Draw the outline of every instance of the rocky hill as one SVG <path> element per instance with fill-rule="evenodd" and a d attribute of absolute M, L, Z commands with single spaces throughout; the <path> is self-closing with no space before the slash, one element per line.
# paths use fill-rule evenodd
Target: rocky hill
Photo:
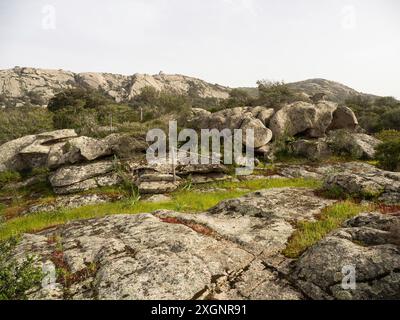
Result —
<path fill-rule="evenodd" d="M 358 91 L 338 82 L 328 80 L 319 78 L 315 78 L 297 82 L 287 83 L 288 87 L 298 92 L 302 92 L 309 96 L 321 93 L 325 94 L 327 100 L 332 101 L 339 103 L 343 103 L 349 98 L 356 96 L 360 96 L 368 98 L 378 98 L 375 95 L 358 92 Z M 258 96 L 258 92 L 257 88 L 253 87 L 244 87 L 240 89 L 244 89 L 251 97 L 255 98 Z"/>
<path fill-rule="evenodd" d="M 5 70 L 0 70 L 0 106 L 21 106 L 28 102 L 34 105 L 46 105 L 50 98 L 59 90 L 74 87 L 85 87 L 102 90 L 119 102 L 124 102 L 128 101 L 138 94 L 144 86 L 150 86 L 160 90 L 166 90 L 182 94 L 195 93 L 204 98 L 213 98 L 224 99 L 229 97 L 230 88 L 222 85 L 208 83 L 202 80 L 182 75 L 169 75 L 161 73 L 157 75 L 140 74 L 128 75 L 89 72 L 85 73 L 77 73 L 61 70 L 51 70 L 21 67 Z M 327 99 L 336 102 L 342 103 L 351 96 L 360 95 L 368 97 L 375 97 L 372 95 L 364 94 L 337 82 L 321 79 L 310 79 L 304 81 L 289 83 L 290 87 L 311 96 L 320 93 L 324 93 Z M 257 88 L 243 88 L 252 96 L 258 96 Z"/>
<path fill-rule="evenodd" d="M 85 87 L 103 90 L 118 102 L 128 101 L 140 92 L 143 87 L 150 86 L 160 90 L 172 91 L 183 94 L 191 92 L 195 92 L 201 97 L 207 98 L 207 97 L 224 99 L 228 97 L 230 89 L 216 84 L 211 84 L 195 78 L 181 75 L 168 75 L 161 73 L 157 75 L 135 74 L 131 76 L 106 73 L 74 73 L 69 71 L 14 67 L 16 68 L 5 70 L 0 70 L 0 105 L 9 106 L 21 106 L 30 101 L 34 105 L 46 105 L 50 98 L 59 90 L 75 87 Z"/>
<path fill-rule="evenodd" d="M 363 96 L 372 98 L 377 97 L 373 95 L 361 93 L 351 88 L 340 83 L 324 79 L 320 79 L 310 79 L 302 81 L 290 83 L 289 86 L 295 90 L 307 93 L 309 95 L 314 95 L 320 93 L 324 93 L 327 99 L 332 101 L 339 102 L 343 102 L 347 99 L 354 96 Z"/>

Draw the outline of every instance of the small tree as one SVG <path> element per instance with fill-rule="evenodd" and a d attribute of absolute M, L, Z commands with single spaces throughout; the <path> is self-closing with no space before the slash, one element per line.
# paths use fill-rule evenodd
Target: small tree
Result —
<path fill-rule="evenodd" d="M 29 257 L 20 262 L 17 261 L 13 256 L 13 251 L 17 243 L 15 237 L 8 240 L 0 242 L 0 300 L 23 300 L 27 299 L 27 291 L 39 286 L 44 275 L 43 274 L 40 268 L 35 266 L 33 258 Z"/>
<path fill-rule="evenodd" d="M 48 106 L 48 110 L 54 112 L 66 108 L 75 108 L 82 107 L 86 109 L 93 108 L 103 105 L 105 105 L 112 102 L 103 92 L 90 89 L 76 88 L 64 90 L 58 93 L 49 101 Z"/>
<path fill-rule="evenodd" d="M 390 140 L 379 145 L 377 148 L 375 157 L 379 162 L 380 167 L 387 170 L 394 171 L 400 171 L 400 138 L 396 139 Z"/>

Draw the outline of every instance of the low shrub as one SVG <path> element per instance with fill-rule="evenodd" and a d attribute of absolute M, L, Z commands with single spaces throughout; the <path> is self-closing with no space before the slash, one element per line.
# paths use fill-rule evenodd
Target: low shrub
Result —
<path fill-rule="evenodd" d="M 0 172 L 0 188 L 1 188 L 5 185 L 11 182 L 16 182 L 21 180 L 21 176 L 18 172 L 12 171 L 3 171 L 5 172 Z"/>
<path fill-rule="evenodd" d="M 377 148 L 375 156 L 378 162 L 380 167 L 386 170 L 393 171 L 400 171 L 400 138 L 390 140 L 379 145 Z"/>
<path fill-rule="evenodd" d="M 27 299 L 27 291 L 39 286 L 44 275 L 43 274 L 40 268 L 36 267 L 34 261 L 33 257 L 28 257 L 22 261 L 18 262 L 13 256 L 13 251 L 17 243 L 17 238 L 11 238 L 0 242 L 0 300 L 23 300 Z"/>

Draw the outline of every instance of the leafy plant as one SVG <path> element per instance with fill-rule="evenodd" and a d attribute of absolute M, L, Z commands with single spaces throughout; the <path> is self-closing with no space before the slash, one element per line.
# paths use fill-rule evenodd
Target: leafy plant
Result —
<path fill-rule="evenodd" d="M 21 180 L 21 176 L 18 172 L 12 171 L 3 171 L 5 172 L 0 172 L 0 188 L 7 184 L 7 183 L 20 181 Z"/>
<path fill-rule="evenodd" d="M 259 97 L 256 103 L 277 109 L 280 109 L 284 104 L 291 103 L 298 101 L 302 101 L 306 100 L 304 97 L 294 90 L 289 87 L 288 85 L 283 82 L 274 82 L 263 80 L 257 82 L 259 94 Z"/>
<path fill-rule="evenodd" d="M 396 139 L 390 140 L 379 145 L 377 148 L 375 156 L 378 161 L 380 167 L 387 170 L 394 171 L 400 171 L 400 138 Z"/>
<path fill-rule="evenodd" d="M 17 238 L 10 238 L 10 239 L 0 242 L 0 300 L 23 300 L 27 299 L 27 291 L 39 286 L 43 277 L 43 274 L 40 268 L 36 267 L 34 261 L 33 257 L 28 257 L 20 263 L 13 256 L 13 251 L 17 243 Z"/>

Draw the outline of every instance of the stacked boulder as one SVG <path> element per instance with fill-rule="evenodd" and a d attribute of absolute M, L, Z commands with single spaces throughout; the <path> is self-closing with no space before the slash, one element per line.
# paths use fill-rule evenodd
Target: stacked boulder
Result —
<path fill-rule="evenodd" d="M 46 167 L 51 169 L 55 169 L 65 165 L 74 164 L 79 162 L 90 161 L 103 157 L 111 155 L 112 153 L 110 146 L 103 141 L 83 136 L 79 137 L 75 131 L 71 129 L 64 129 L 40 134 L 27 136 L 14 140 L 8 142 L 0 146 L 0 172 L 8 170 L 21 171 L 36 168 Z"/>
<path fill-rule="evenodd" d="M 68 194 L 102 186 L 107 186 L 114 185 L 120 182 L 120 177 L 116 174 L 114 160 L 109 158 L 115 153 L 112 145 L 108 143 L 107 139 L 101 140 L 83 136 L 79 137 L 75 131 L 71 129 L 65 129 L 34 135 L 27 136 L 14 140 L 8 142 L 0 146 L 0 172 L 9 170 L 12 171 L 18 171 L 29 170 L 37 168 L 47 168 L 52 170 L 49 180 L 54 190 L 57 194 Z"/>

